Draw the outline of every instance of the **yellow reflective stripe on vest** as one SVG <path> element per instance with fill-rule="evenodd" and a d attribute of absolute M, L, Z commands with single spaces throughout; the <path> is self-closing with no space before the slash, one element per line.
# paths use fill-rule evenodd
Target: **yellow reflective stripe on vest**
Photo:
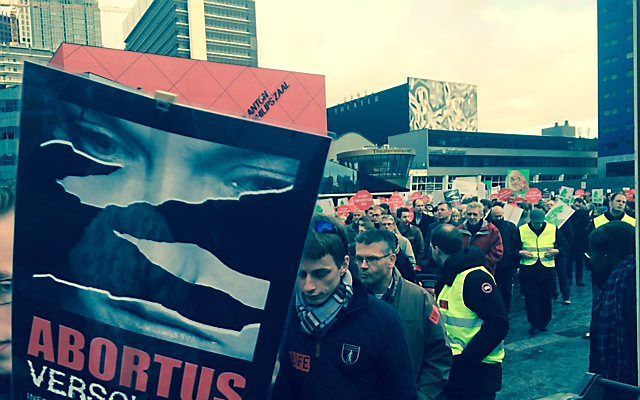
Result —
<path fill-rule="evenodd" d="M 555 256 L 544 257 L 546 253 L 554 248 L 556 240 L 556 228 L 554 224 L 547 223 L 544 230 L 538 237 L 528 225 L 524 225 L 519 228 L 521 240 L 523 244 L 523 250 L 531 252 L 533 256 L 532 258 L 522 258 L 520 263 L 524 266 L 533 266 L 539 260 L 543 266 L 550 268 L 555 267 Z"/>
<path fill-rule="evenodd" d="M 443 302 L 447 306 L 440 306 L 441 317 L 451 345 L 452 353 L 455 355 L 461 354 L 476 334 L 480 331 L 483 321 L 470 309 L 464 303 L 463 295 L 464 283 L 467 275 L 472 272 L 478 270 L 483 270 L 491 277 L 490 273 L 482 266 L 466 270 L 457 275 L 451 286 L 445 285 L 438 297 L 438 303 Z M 504 359 L 505 352 L 501 343 L 482 361 L 486 363 L 500 363 Z"/>
<path fill-rule="evenodd" d="M 594 224 L 595 228 L 598 228 L 603 225 L 611 221 L 604 215 L 606 214 L 602 214 L 594 219 Z M 635 227 L 636 225 L 636 219 L 630 216 L 625 213 L 622 219 L 622 221 L 627 223 Z"/>

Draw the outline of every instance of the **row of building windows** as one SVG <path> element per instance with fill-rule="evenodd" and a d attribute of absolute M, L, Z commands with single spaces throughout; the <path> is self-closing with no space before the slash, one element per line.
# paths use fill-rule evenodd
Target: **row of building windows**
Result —
<path fill-rule="evenodd" d="M 250 25 L 243 23 L 239 23 L 227 21 L 222 21 L 213 17 L 205 16 L 205 22 L 207 29 L 220 29 L 227 30 L 235 32 L 250 32 Z"/>
<path fill-rule="evenodd" d="M 219 55 L 229 55 L 245 57 L 251 57 L 251 50 L 249 49 L 239 48 L 231 46 L 219 45 L 211 43 L 207 43 L 207 52 L 217 53 Z"/>
<path fill-rule="evenodd" d="M 0 112 L 15 112 L 19 110 L 20 108 L 20 101 L 16 99 L 3 99 L 5 100 L 0 100 Z"/>
<path fill-rule="evenodd" d="M 247 1 L 243 0 L 205 0 L 205 6 L 208 5 L 218 5 L 227 6 L 244 9 L 249 9 Z"/>
<path fill-rule="evenodd" d="M 515 156 L 478 156 L 456 155 L 429 155 L 429 166 L 434 167 L 530 167 L 597 167 L 597 158 L 579 158 L 563 157 L 565 158 L 549 157 Z"/>
<path fill-rule="evenodd" d="M 246 21 L 250 21 L 249 13 L 245 11 L 235 10 L 216 6 L 212 6 L 205 4 L 205 14 L 216 17 L 220 17 L 231 18 Z"/>
<path fill-rule="evenodd" d="M 466 133 L 429 131 L 428 136 L 428 146 L 434 147 L 486 148 L 547 150 L 548 149 L 574 151 L 597 151 L 597 141 L 586 139 L 579 139 L 560 137 L 547 137 L 520 135 L 487 134 L 477 133 Z"/>
<path fill-rule="evenodd" d="M 237 35 L 208 30 L 207 29 L 206 34 L 207 40 L 218 41 L 240 45 L 250 45 L 250 37 L 246 35 Z"/>

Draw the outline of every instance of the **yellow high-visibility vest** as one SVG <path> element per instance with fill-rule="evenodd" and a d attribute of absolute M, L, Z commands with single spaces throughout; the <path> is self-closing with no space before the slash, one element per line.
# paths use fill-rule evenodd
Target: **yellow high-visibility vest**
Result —
<path fill-rule="evenodd" d="M 438 297 L 438 302 L 445 329 L 449 338 L 453 355 L 460 355 L 473 338 L 479 331 L 484 321 L 477 316 L 478 315 L 466 306 L 463 299 L 463 291 L 465 279 L 469 273 L 478 270 L 482 270 L 494 279 L 489 272 L 482 266 L 478 266 L 464 271 L 458 274 L 454 280 L 451 286 L 445 285 L 440 293 Z M 501 363 L 505 355 L 503 341 L 481 362 L 492 364 Z"/>
<path fill-rule="evenodd" d="M 594 219 L 594 224 L 595 228 L 597 228 L 611 221 L 607 218 L 605 214 L 602 214 Z M 622 221 L 627 223 L 635 227 L 636 225 L 636 219 L 630 216 L 625 213 L 622 219 Z"/>
<path fill-rule="evenodd" d="M 531 252 L 534 256 L 531 258 L 521 258 L 521 265 L 526 266 L 533 266 L 539 260 L 543 266 L 550 268 L 555 267 L 555 257 L 545 257 L 545 253 L 553 249 L 556 241 L 556 226 L 547 222 L 543 231 L 539 236 L 535 234 L 528 224 L 520 226 L 520 236 L 523 246 L 523 250 Z"/>

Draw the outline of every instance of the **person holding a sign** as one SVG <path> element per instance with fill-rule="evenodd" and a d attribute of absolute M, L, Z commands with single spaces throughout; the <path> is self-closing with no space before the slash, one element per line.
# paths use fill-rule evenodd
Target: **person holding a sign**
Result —
<path fill-rule="evenodd" d="M 401 320 L 409 348 L 420 400 L 434 400 L 443 398 L 443 391 L 446 385 L 451 365 L 451 351 L 447 345 L 439 311 L 432 297 L 421 287 L 403 278 L 395 266 L 396 258 L 394 252 L 397 240 L 391 232 L 380 230 L 374 230 L 359 234 L 356 238 L 356 262 L 361 272 L 361 279 L 370 292 L 393 306 Z"/>
<path fill-rule="evenodd" d="M 11 334 L 12 292 L 13 240 L 14 222 L 14 195 L 13 190 L 7 187 L 0 187 L 0 399 L 9 399 L 10 391 L 10 376 L 12 368 L 11 360 L 12 332 Z"/>
<path fill-rule="evenodd" d="M 536 209 L 531 210 L 529 217 L 531 222 L 519 228 L 520 235 L 517 245 L 520 250 L 519 254 L 521 258 L 519 275 L 521 284 L 521 288 L 524 295 L 527 318 L 531 327 L 529 332 L 532 336 L 546 330 L 552 316 L 552 288 L 555 279 L 554 272 L 556 265 L 556 256 L 566 251 L 567 245 L 566 241 L 556 226 L 546 222 L 544 210 Z"/>
<path fill-rule="evenodd" d="M 399 317 L 391 306 L 369 294 L 363 284 L 358 279 L 353 279 L 349 271 L 348 238 L 344 227 L 333 218 L 316 214 L 311 222 L 298 274 L 295 291 L 295 315 L 291 318 L 279 358 L 280 368 L 273 392 L 273 399 L 302 399 L 306 400 L 333 399 L 385 399 L 417 400 L 418 396 L 410 356 Z M 387 254 L 375 259 L 391 257 Z"/>

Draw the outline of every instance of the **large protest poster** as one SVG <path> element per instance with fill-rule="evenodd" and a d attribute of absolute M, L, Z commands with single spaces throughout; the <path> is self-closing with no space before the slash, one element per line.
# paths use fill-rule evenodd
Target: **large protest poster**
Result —
<path fill-rule="evenodd" d="M 530 188 L 529 182 L 530 178 L 530 170 L 507 170 L 506 183 L 506 188 L 510 189 L 517 196 L 523 196 Z"/>
<path fill-rule="evenodd" d="M 329 145 L 328 138 L 175 105 L 161 107 L 149 96 L 27 62 L 24 76 L 14 258 L 13 398 L 174 399 L 259 399 L 266 398 L 304 242 Z"/>

